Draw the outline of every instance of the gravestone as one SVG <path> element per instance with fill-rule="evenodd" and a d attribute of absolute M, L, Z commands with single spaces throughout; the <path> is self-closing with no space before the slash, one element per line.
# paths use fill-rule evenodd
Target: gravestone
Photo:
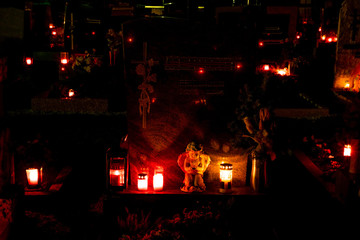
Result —
<path fill-rule="evenodd" d="M 360 85 L 359 86 L 360 76 L 360 2 L 356 0 L 348 0 L 344 1 L 340 10 L 339 18 L 338 34 L 338 38 L 335 67 L 335 74 L 334 89 L 342 89 L 347 88 L 355 91 L 359 91 Z"/>
<path fill-rule="evenodd" d="M 203 145 L 205 153 L 209 154 L 211 162 L 204 176 L 206 186 L 219 184 L 219 166 L 221 162 L 228 162 L 234 165 L 234 175 L 233 180 L 234 186 L 243 186 L 245 182 L 247 155 L 240 150 L 232 148 L 227 135 L 218 130 L 225 127 L 220 124 L 222 117 L 214 111 L 216 101 L 223 98 L 224 92 L 225 78 L 214 77 L 215 72 L 200 73 L 195 70 L 181 70 L 177 69 L 165 70 L 164 66 L 148 58 L 144 57 L 143 61 L 134 63 L 129 71 L 127 90 L 128 145 L 128 157 L 130 165 L 130 184 L 136 186 L 138 174 L 144 170 L 148 171 L 149 190 L 152 190 L 152 177 L 157 166 L 164 167 L 164 189 L 179 189 L 184 179 L 184 174 L 177 164 L 178 156 L 185 151 L 187 145 L 190 141 L 195 141 Z M 145 77 L 158 72 L 155 82 L 153 75 L 148 82 Z M 144 82 L 149 85 L 146 89 L 151 90 L 144 94 Z M 144 95 L 148 96 L 144 105 Z M 147 76 L 138 73 L 147 73 Z"/>

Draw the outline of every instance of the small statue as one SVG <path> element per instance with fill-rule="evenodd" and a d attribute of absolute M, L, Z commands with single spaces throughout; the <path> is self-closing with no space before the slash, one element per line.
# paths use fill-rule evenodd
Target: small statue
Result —
<path fill-rule="evenodd" d="M 177 162 L 179 166 L 185 174 L 185 178 L 183 182 L 183 186 L 180 189 L 185 192 L 201 192 L 205 191 L 206 187 L 203 180 L 203 174 L 206 170 L 211 161 L 209 155 L 203 153 L 203 146 L 194 142 L 190 142 L 187 146 L 185 152 L 179 155 Z"/>

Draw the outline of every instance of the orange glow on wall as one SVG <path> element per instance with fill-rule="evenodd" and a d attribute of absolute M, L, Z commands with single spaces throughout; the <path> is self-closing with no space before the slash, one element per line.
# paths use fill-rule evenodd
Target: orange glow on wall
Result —
<path fill-rule="evenodd" d="M 344 146 L 344 149 L 343 156 L 347 157 L 351 157 L 351 145 L 348 144 Z"/>
<path fill-rule="evenodd" d="M 148 175 L 144 173 L 140 173 L 139 175 L 138 173 L 138 180 L 137 184 L 138 190 L 143 191 L 147 191 L 148 189 Z"/>

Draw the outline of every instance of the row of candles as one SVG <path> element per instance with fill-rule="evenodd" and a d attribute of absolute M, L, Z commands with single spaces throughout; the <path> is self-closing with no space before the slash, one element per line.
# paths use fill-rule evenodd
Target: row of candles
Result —
<path fill-rule="evenodd" d="M 232 174 L 232 164 L 226 163 L 220 163 L 220 192 L 224 193 L 231 192 Z M 27 168 L 26 172 L 28 187 L 33 188 L 40 187 L 42 181 L 43 175 L 43 168 Z M 124 167 L 120 169 L 110 169 L 109 171 L 110 185 L 114 187 L 125 187 L 125 172 Z M 154 171 L 153 180 L 153 191 L 162 191 L 164 186 L 164 171 L 162 167 L 156 167 Z M 137 185 L 137 189 L 140 191 L 147 191 L 149 187 L 148 186 L 148 172 L 142 172 L 138 174 Z"/>
<path fill-rule="evenodd" d="M 221 163 L 219 171 L 220 173 L 220 193 L 227 193 L 231 192 L 232 178 L 233 166 L 229 163 Z M 36 188 L 40 187 L 43 180 L 43 168 L 28 168 L 26 170 L 27 184 L 28 188 Z M 109 171 L 110 185 L 114 187 L 125 187 L 126 183 L 125 176 L 125 169 L 121 168 L 111 169 L 110 167 Z M 164 169 L 161 167 L 156 167 L 154 171 L 153 180 L 153 191 L 162 191 L 164 187 Z M 138 174 L 137 183 L 137 189 L 140 191 L 146 191 L 149 189 L 148 178 L 149 174 L 145 171 Z M 351 145 L 347 144 L 344 146 L 343 157 L 351 157 Z"/>

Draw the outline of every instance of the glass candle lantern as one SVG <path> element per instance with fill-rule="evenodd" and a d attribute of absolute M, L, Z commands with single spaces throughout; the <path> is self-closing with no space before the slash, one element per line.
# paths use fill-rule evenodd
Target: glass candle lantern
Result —
<path fill-rule="evenodd" d="M 138 190 L 143 191 L 147 191 L 148 189 L 148 175 L 145 173 L 139 173 L 138 176 L 138 180 L 137 187 L 138 185 Z"/>
<path fill-rule="evenodd" d="M 108 190 L 121 191 L 127 188 L 128 183 L 127 182 L 127 152 L 123 149 L 117 149 L 112 148 L 114 149 L 108 149 L 106 158 L 107 162 L 107 186 Z"/>
<path fill-rule="evenodd" d="M 26 169 L 26 173 L 27 187 L 30 188 L 40 188 L 43 178 L 43 169 L 42 167 L 40 168 L 28 168 Z"/>
<path fill-rule="evenodd" d="M 344 146 L 344 150 L 343 155 L 345 157 L 351 157 L 351 145 L 348 144 Z"/>
<path fill-rule="evenodd" d="M 68 97 L 71 98 L 75 97 L 75 93 L 74 89 L 69 89 L 68 92 Z"/>
<path fill-rule="evenodd" d="M 221 163 L 220 166 L 220 192 L 223 193 L 227 193 L 231 192 L 232 176 L 233 168 L 232 164 L 228 163 Z"/>
<path fill-rule="evenodd" d="M 153 182 L 153 187 L 154 191 L 162 191 L 163 189 L 164 180 L 163 171 L 164 173 L 163 168 L 158 166 L 159 167 L 156 167 L 154 171 Z"/>
<path fill-rule="evenodd" d="M 63 66 L 64 65 L 68 64 L 69 60 L 69 53 L 67 52 L 60 52 L 60 62 Z"/>

